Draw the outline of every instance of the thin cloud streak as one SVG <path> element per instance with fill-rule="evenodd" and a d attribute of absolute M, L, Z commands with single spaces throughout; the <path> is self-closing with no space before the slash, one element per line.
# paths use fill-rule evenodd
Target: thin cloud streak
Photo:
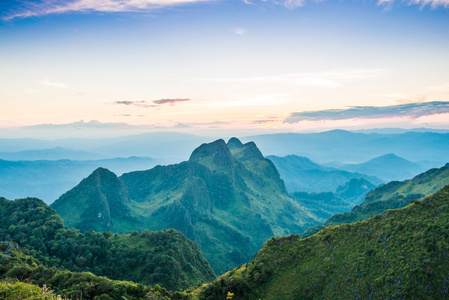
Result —
<path fill-rule="evenodd" d="M 124 105 L 129 106 L 145 107 L 147 108 L 152 107 L 156 107 L 159 105 L 170 104 L 168 105 L 172 106 L 180 102 L 184 102 L 189 101 L 192 99 L 184 98 L 177 98 L 173 99 L 164 99 L 154 100 L 150 102 L 144 100 L 142 101 L 127 101 L 129 100 L 117 101 L 113 102 L 112 104 Z"/>
<path fill-rule="evenodd" d="M 334 109 L 315 111 L 297 112 L 292 114 L 284 120 L 284 123 L 297 123 L 301 121 L 345 120 L 352 119 L 372 119 L 383 118 L 406 117 L 413 119 L 436 114 L 449 113 L 449 102 L 435 101 L 436 102 L 414 103 L 380 107 L 366 106 L 357 106 L 346 109 Z"/>
<path fill-rule="evenodd" d="M 361 69 L 359 70 L 347 70 L 339 71 L 317 72 L 305 73 L 285 74 L 269 76 L 252 77 L 244 78 L 227 78 L 205 79 L 199 79 L 204 81 L 225 82 L 244 82 L 283 83 L 297 85 L 318 87 L 335 88 L 342 86 L 344 82 L 349 81 L 370 78 L 382 77 L 391 72 L 390 71 L 381 69 Z"/>
<path fill-rule="evenodd" d="M 59 88 L 66 89 L 70 89 L 70 88 L 67 84 L 63 83 L 54 82 L 49 79 L 43 79 L 45 80 L 37 81 L 41 84 L 47 86 Z"/>
<path fill-rule="evenodd" d="M 77 12 L 102 12 L 106 13 L 129 12 L 147 12 L 162 8 L 194 3 L 211 2 L 215 0 L 122 0 L 118 1 L 110 0 L 73 0 L 64 2 L 52 0 L 42 0 L 38 2 L 22 1 L 22 7 L 19 8 L 0 17 L 5 21 L 20 18 L 25 18 L 41 16 L 52 14 L 59 14 Z M 380 6 L 385 6 L 390 7 L 397 2 L 403 5 L 416 5 L 422 7 L 430 6 L 432 9 L 441 8 L 449 8 L 449 0 L 410 0 L 406 1 L 388 0 L 378 0 L 377 3 Z M 302 7 L 308 2 L 305 0 L 286 0 L 282 1 L 272 0 L 268 2 L 286 7 L 288 9 L 294 9 Z M 257 5 L 254 1 L 242 0 L 247 5 Z M 263 3 L 268 0 L 263 0 L 258 3 Z M 315 0 L 314 2 L 319 2 L 319 0 Z"/>
<path fill-rule="evenodd" d="M 186 4 L 211 1 L 212 0 L 123 0 L 119 1 L 109 0 L 72 0 L 61 4 L 60 2 L 51 0 L 45 0 L 38 2 L 23 2 L 24 7 L 19 11 L 7 15 L 2 18 L 4 20 L 10 20 L 16 18 L 26 18 L 36 16 L 40 16 L 52 14 L 59 14 L 75 12 L 140 12 L 146 12 L 160 8 Z"/>

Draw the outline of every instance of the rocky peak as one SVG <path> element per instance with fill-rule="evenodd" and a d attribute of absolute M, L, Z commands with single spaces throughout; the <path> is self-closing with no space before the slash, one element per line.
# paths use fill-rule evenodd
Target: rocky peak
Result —
<path fill-rule="evenodd" d="M 204 143 L 199 147 L 195 149 L 189 159 L 190 162 L 196 162 L 203 163 L 206 159 L 212 158 L 212 161 L 208 161 L 206 164 L 215 163 L 216 165 L 223 166 L 232 164 L 235 160 L 230 151 L 224 140 L 220 139 L 210 143 Z"/>
<path fill-rule="evenodd" d="M 227 144 L 228 148 L 232 150 L 232 149 L 237 148 L 241 148 L 243 147 L 243 143 L 237 138 L 233 137 L 230 139 L 229 140 Z"/>

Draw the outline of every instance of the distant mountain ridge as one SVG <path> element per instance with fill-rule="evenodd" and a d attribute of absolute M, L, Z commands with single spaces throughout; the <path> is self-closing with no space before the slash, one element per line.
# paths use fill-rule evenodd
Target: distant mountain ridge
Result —
<path fill-rule="evenodd" d="M 138 157 L 131 157 L 127 158 L 119 158 L 99 160 L 84 161 L 60 160 L 49 161 L 45 160 L 31 161 L 12 161 L 0 160 L 0 196 L 13 199 L 33 196 L 44 200 L 47 204 L 51 203 L 67 190 L 71 188 L 97 168 L 100 167 L 108 168 L 118 174 L 131 171 L 148 169 L 156 165 L 156 161 L 152 158 Z"/>
<path fill-rule="evenodd" d="M 340 168 L 347 171 L 367 174 L 378 177 L 387 182 L 395 180 L 404 180 L 412 177 L 427 170 L 427 166 L 420 165 L 419 163 L 415 163 L 402 158 L 392 153 L 389 153 L 360 164 L 341 164 Z"/>
<path fill-rule="evenodd" d="M 287 188 L 290 192 L 335 192 L 338 187 L 345 184 L 352 179 L 358 179 L 362 178 L 376 185 L 383 183 L 383 181 L 375 176 L 328 167 L 323 166 L 312 161 L 308 158 L 294 155 L 290 155 L 283 157 L 271 156 L 267 156 L 275 165 L 284 181 Z"/>
<path fill-rule="evenodd" d="M 188 161 L 168 166 L 157 166 L 150 170 L 125 173 L 120 178 L 104 170 L 98 170 L 73 189 L 63 195 L 52 205 L 70 227 L 77 227 L 81 229 L 110 230 L 117 232 L 127 232 L 139 229 L 159 230 L 165 228 L 174 228 L 181 231 L 189 238 L 198 243 L 203 253 L 217 273 L 223 273 L 231 267 L 248 261 L 257 250 L 268 238 L 303 231 L 309 227 L 324 221 L 311 213 L 290 197 L 273 163 L 265 158 L 254 143 L 244 144 L 234 137 L 227 143 L 221 140 L 203 144 L 193 151 Z M 109 198 L 118 200 L 128 208 L 129 213 L 123 208 L 123 215 L 114 217 L 111 211 L 103 213 L 102 209 L 106 209 Z M 102 186 L 114 187 L 114 193 L 110 196 L 100 190 Z M 105 222 L 98 214 L 111 216 L 110 222 Z M 96 173 L 100 174 L 99 183 L 90 177 L 96 178 Z"/>

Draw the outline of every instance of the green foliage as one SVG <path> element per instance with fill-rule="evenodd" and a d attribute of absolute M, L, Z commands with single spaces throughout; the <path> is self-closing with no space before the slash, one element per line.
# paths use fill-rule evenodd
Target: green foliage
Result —
<path fill-rule="evenodd" d="M 186 292 L 196 299 L 224 299 L 228 292 L 235 293 L 234 299 L 414 299 L 446 299 L 449 295 L 449 206 L 449 185 L 436 193 L 401 209 L 389 210 L 371 219 L 353 224 L 326 227 L 316 234 L 306 239 L 293 235 L 281 238 L 273 238 L 267 241 L 252 261 L 248 264 L 232 270 L 209 284 Z"/>
<path fill-rule="evenodd" d="M 77 272 L 63 271 L 46 267 L 37 260 L 29 256 L 18 250 L 11 250 L 7 252 L 8 256 L 0 264 L 0 278 L 7 280 L 0 284 L 0 299 L 61 299 L 54 294 L 60 295 L 65 299 L 126 299 L 130 300 L 135 299 L 153 299 L 158 300 L 179 299 L 183 299 L 180 293 L 173 294 L 160 286 L 156 285 L 152 288 L 148 286 L 127 281 L 118 281 L 95 275 L 88 272 Z M 21 281 L 27 281 L 27 283 L 11 281 L 13 277 Z M 1 256 L 6 253 L 0 252 Z"/>
<path fill-rule="evenodd" d="M 62 299 L 54 294 L 53 291 L 49 290 L 46 286 L 42 287 L 42 288 L 36 285 L 31 284 L 17 281 L 8 280 L 0 282 L 0 299 L 13 299 L 17 300 L 26 299 L 41 300 L 45 300 Z"/>
<path fill-rule="evenodd" d="M 155 232 L 145 231 L 122 235 L 114 234 L 110 232 L 98 233 L 90 231 L 83 234 L 76 230 L 65 228 L 62 220 L 55 211 L 40 200 L 32 198 L 10 201 L 0 197 L 0 240 L 17 242 L 29 255 L 37 258 L 49 267 L 79 272 L 86 271 L 113 279 L 128 280 L 151 285 L 158 284 L 171 290 L 180 290 L 199 283 L 211 281 L 215 276 L 207 261 L 201 256 L 198 246 L 184 237 L 181 233 L 172 229 Z M 25 270 L 16 270 L 22 272 Z"/>
<path fill-rule="evenodd" d="M 358 221 L 368 219 L 373 215 L 377 215 L 388 209 L 394 209 L 403 207 L 407 205 L 412 201 L 435 192 L 442 188 L 449 183 L 449 163 L 445 166 L 438 169 L 431 169 L 417 176 L 410 180 L 402 181 L 394 181 L 379 187 L 373 190 L 366 195 L 365 199 L 360 205 L 356 206 L 349 212 L 343 213 L 339 213 L 331 217 L 325 224 L 326 226 L 357 222 Z"/>

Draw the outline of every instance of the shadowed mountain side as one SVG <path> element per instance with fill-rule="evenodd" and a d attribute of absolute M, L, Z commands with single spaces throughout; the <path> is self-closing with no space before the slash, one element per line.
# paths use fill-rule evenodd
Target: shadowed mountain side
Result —
<path fill-rule="evenodd" d="M 308 211 L 289 196 L 275 166 L 261 154 L 254 143 L 241 144 L 237 139 L 231 139 L 228 145 L 222 140 L 202 145 L 193 151 L 189 161 L 167 166 L 157 166 L 150 170 L 127 173 L 122 175 L 116 185 L 122 181 L 126 187 L 130 201 L 122 200 L 131 213 L 125 218 L 112 218 L 113 230 L 124 232 L 140 229 L 160 230 L 166 228 L 176 228 L 199 245 L 203 254 L 217 273 L 222 273 L 240 264 L 247 262 L 266 240 L 273 236 L 280 236 L 292 233 L 299 233 L 312 226 L 324 222 L 324 219 L 317 217 Z M 86 202 L 97 203 L 98 193 L 88 193 L 92 188 L 93 183 L 81 189 L 76 188 L 61 197 L 56 208 L 64 219 L 71 219 L 68 208 L 65 213 L 60 207 L 79 207 L 79 195 L 87 195 Z M 96 223 L 86 219 L 82 226 L 84 230 L 94 228 Z M 97 211 L 90 213 L 87 205 L 79 213 L 85 215 L 98 215 Z"/>

